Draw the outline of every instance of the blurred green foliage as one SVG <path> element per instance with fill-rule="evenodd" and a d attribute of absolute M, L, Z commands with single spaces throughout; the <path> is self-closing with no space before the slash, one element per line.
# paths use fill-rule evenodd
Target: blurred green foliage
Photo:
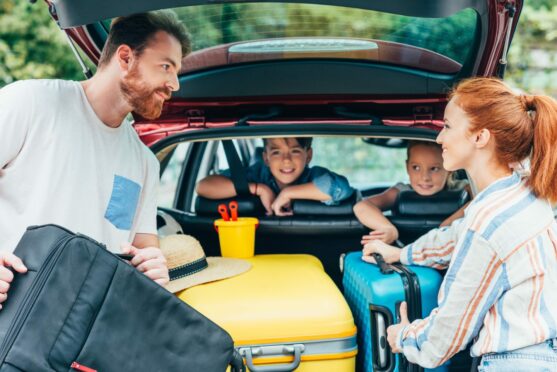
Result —
<path fill-rule="evenodd" d="M 219 4 L 185 7 L 174 10 L 191 32 L 194 50 L 232 42 L 272 38 L 299 37 L 340 37 L 384 40 L 408 44 L 437 52 L 460 62 L 464 61 L 471 44 L 476 23 L 476 16 L 474 11 L 467 9 L 446 19 L 419 18 L 402 16 L 366 10 L 335 6 L 326 6 L 311 4 L 279 3 L 260 3 L 256 4 Z M 446 37 L 448 31 L 453 35 L 450 39 Z"/>
<path fill-rule="evenodd" d="M 549 94 L 557 98 L 557 0 L 535 0 L 527 3 L 521 15 L 518 28 L 515 34 L 509 54 L 509 68 L 505 78 L 515 86 L 533 94 Z"/>
<path fill-rule="evenodd" d="M 348 138 L 315 137 L 313 143 L 313 158 L 312 165 L 323 166 L 347 177 L 351 185 L 357 188 L 364 188 L 374 185 L 391 185 L 397 182 L 408 182 L 408 176 L 406 170 L 406 148 L 390 148 L 367 144 L 360 137 Z"/>
<path fill-rule="evenodd" d="M 71 79 L 81 79 L 83 75 L 63 35 L 51 18 L 44 3 L 31 4 L 27 1 L 19 0 L 0 0 L 0 87 L 13 81 L 22 79 L 55 77 Z"/>

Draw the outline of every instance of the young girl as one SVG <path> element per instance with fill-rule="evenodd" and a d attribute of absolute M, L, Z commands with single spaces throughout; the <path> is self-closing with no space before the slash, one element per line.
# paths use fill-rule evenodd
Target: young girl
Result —
<path fill-rule="evenodd" d="M 550 204 L 557 202 L 557 152 L 552 148 L 557 142 L 557 102 L 549 97 L 517 95 L 500 80 L 478 78 L 461 82 L 452 94 L 445 111 L 445 126 L 436 141 L 442 145 L 444 164 L 446 170 L 465 169 L 480 191 L 466 210 L 465 216 L 448 227 L 433 230 L 402 250 L 376 240 L 364 246 L 363 259 L 372 263 L 371 253 L 381 253 L 386 261 L 449 268 L 439 291 L 439 305 L 427 318 L 408 323 L 405 305 L 401 306 L 401 323 L 388 328 L 388 340 L 394 352 L 403 352 L 409 361 L 431 368 L 442 364 L 472 341 L 471 356 L 482 356 L 479 371 L 554 371 L 557 364 L 557 226 Z M 530 176 L 514 172 L 509 166 L 530 157 Z"/>
<path fill-rule="evenodd" d="M 445 189 L 455 190 L 469 187 L 467 181 L 450 182 L 450 173 L 443 168 L 443 162 L 441 146 L 434 142 L 418 141 L 409 141 L 407 149 L 407 157 L 406 166 L 409 177 L 410 184 L 398 183 L 380 194 L 372 196 L 357 203 L 354 207 L 354 213 L 361 223 L 374 231 L 362 237 L 362 241 L 364 245 L 371 240 L 377 239 L 389 244 L 398 239 L 398 229 L 383 215 L 382 211 L 389 210 L 393 207 L 400 191 L 413 190 L 420 195 L 431 196 Z M 464 206 L 445 220 L 441 226 L 448 225 L 454 220 L 463 216 Z"/>

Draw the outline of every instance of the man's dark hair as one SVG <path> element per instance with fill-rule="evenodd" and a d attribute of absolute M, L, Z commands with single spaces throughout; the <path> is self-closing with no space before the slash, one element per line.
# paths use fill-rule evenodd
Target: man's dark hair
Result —
<path fill-rule="evenodd" d="M 157 12 L 141 13 L 117 18 L 112 22 L 108 37 L 101 55 L 98 66 L 101 67 L 109 62 L 120 45 L 124 44 L 129 46 L 133 51 L 135 56 L 140 56 L 149 43 L 154 34 L 159 31 L 163 31 L 174 37 L 180 42 L 183 56 L 187 55 L 191 50 L 191 45 L 189 36 L 185 27 L 178 19 L 173 12 L 167 11 L 155 11 Z"/>
<path fill-rule="evenodd" d="M 311 137 L 294 137 L 294 138 L 298 143 L 300 146 L 306 150 L 309 150 L 311 147 L 313 138 Z M 263 139 L 264 145 L 266 148 L 268 139 L 264 138 Z"/>

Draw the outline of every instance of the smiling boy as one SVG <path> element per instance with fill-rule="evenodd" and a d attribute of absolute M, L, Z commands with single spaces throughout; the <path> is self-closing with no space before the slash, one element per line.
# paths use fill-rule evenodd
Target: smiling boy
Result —
<path fill-rule="evenodd" d="M 251 193 L 260 197 L 262 203 L 266 210 L 268 215 L 273 214 L 280 216 L 292 215 L 291 201 L 296 199 L 317 200 L 329 205 L 335 204 L 351 196 L 355 190 L 350 186 L 346 178 L 319 166 L 309 167 L 313 152 L 311 146 L 312 138 L 278 138 L 264 139 L 263 164 L 257 163 L 247 168 L 247 176 Z M 231 198 L 237 194 L 230 177 L 230 172 L 226 171 L 220 175 L 211 175 L 200 181 L 197 187 L 197 193 L 201 196 L 213 199 Z"/>

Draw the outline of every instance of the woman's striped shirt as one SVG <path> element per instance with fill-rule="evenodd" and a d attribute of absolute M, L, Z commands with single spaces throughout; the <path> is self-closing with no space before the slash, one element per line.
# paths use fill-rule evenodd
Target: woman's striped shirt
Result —
<path fill-rule="evenodd" d="M 451 226 L 434 230 L 401 250 L 401 263 L 448 269 L 440 289 L 438 300 L 439 305 L 427 318 L 414 321 L 399 333 L 397 341 L 408 360 L 426 367 L 441 365 L 473 340 L 472 356 L 509 351 L 538 343 L 557 336 L 557 226 L 549 201 L 537 198 L 527 184 L 527 178 L 522 178 L 517 172 L 510 176 L 497 181 L 478 194 L 466 210 L 463 218 L 454 222 Z"/>

